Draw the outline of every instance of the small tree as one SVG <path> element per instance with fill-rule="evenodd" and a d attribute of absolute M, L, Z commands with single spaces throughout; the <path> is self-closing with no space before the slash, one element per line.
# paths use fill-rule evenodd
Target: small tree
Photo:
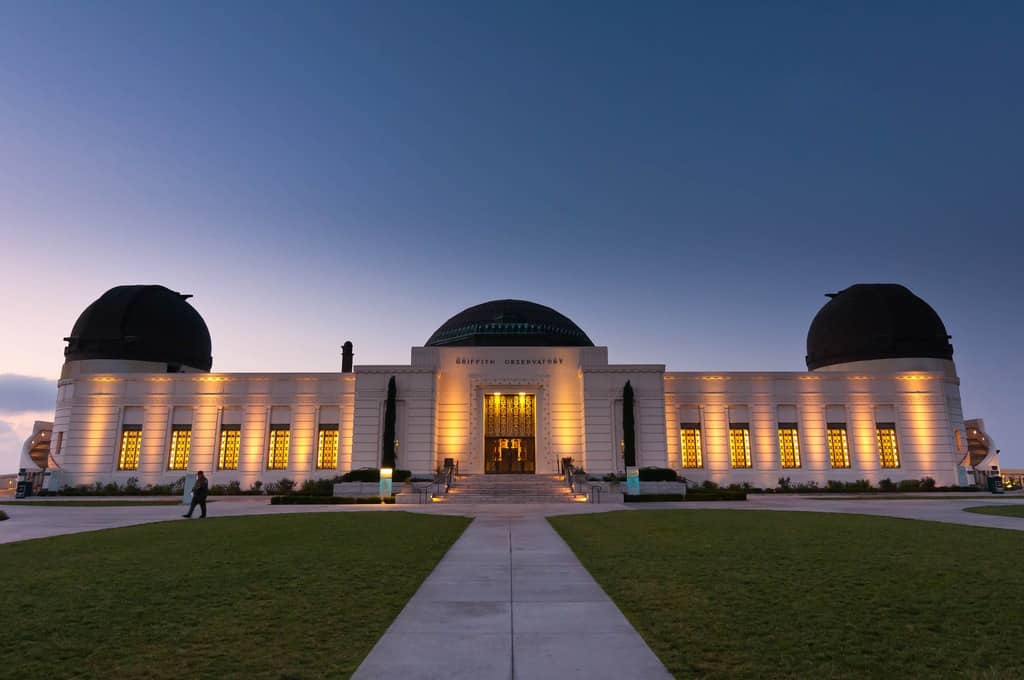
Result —
<path fill-rule="evenodd" d="M 384 428 L 382 442 L 382 448 L 381 467 L 394 469 L 396 467 L 395 444 L 396 410 L 396 386 L 395 377 L 391 376 L 388 384 L 386 405 L 385 405 Z"/>
<path fill-rule="evenodd" d="M 623 394 L 623 414 L 622 418 L 623 436 L 623 447 L 624 461 L 627 468 L 636 466 L 635 428 L 634 411 L 634 396 L 630 381 L 627 381 L 624 387 Z"/>

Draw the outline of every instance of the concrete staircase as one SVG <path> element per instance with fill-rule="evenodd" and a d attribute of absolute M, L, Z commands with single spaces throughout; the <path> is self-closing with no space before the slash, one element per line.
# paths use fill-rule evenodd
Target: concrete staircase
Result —
<path fill-rule="evenodd" d="M 460 475 L 445 497 L 435 498 L 435 502 L 454 504 L 486 503 L 490 504 L 513 503 L 566 503 L 584 501 L 586 496 L 573 494 L 557 475 L 529 474 L 502 474 L 488 475 Z"/>

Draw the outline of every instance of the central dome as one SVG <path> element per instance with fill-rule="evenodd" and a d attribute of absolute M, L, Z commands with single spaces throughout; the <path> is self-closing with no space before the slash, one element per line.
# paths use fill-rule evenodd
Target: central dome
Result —
<path fill-rule="evenodd" d="M 486 302 L 466 309 L 447 320 L 426 342 L 426 346 L 537 346 L 558 347 L 593 346 L 593 342 L 574 322 L 554 309 L 528 301 L 507 299 Z"/>

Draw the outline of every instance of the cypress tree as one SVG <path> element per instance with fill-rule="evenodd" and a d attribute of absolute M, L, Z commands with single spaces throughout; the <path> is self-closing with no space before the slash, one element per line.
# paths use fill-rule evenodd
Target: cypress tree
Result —
<path fill-rule="evenodd" d="M 382 448 L 381 467 L 394 469 L 396 465 L 395 446 L 396 404 L 396 386 L 395 377 L 391 376 L 388 385 L 384 421 L 384 429 L 382 441 Z"/>
<path fill-rule="evenodd" d="M 623 396 L 623 409 L 622 422 L 624 447 L 623 449 L 625 465 L 628 467 L 636 466 L 635 428 L 634 413 L 634 399 L 633 390 L 629 381 L 624 385 Z"/>

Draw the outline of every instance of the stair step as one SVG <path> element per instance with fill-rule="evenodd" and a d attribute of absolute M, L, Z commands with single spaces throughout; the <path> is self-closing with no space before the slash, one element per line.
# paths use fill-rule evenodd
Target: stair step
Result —
<path fill-rule="evenodd" d="M 435 499 L 435 502 L 460 504 L 479 503 L 493 504 L 508 503 L 512 504 L 541 503 L 570 503 L 585 500 L 585 496 L 572 493 L 559 476 L 547 474 L 522 475 L 460 475 L 446 496 Z"/>

